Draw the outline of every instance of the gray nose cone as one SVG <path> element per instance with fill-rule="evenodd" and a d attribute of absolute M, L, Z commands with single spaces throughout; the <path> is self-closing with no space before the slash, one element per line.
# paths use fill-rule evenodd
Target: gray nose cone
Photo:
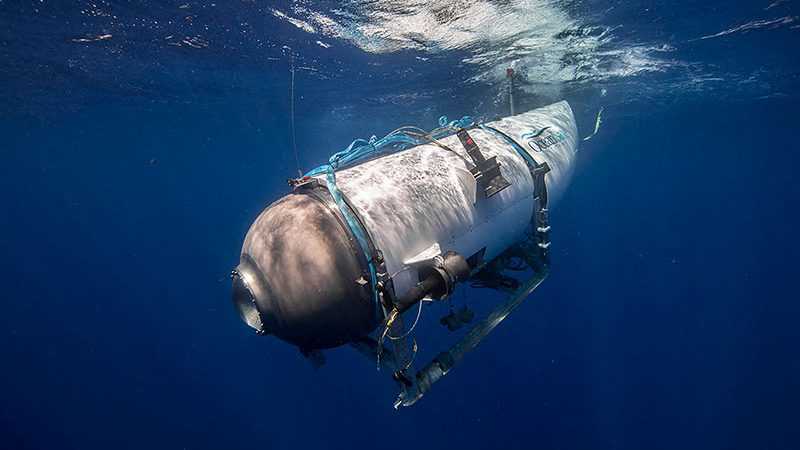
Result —
<path fill-rule="evenodd" d="M 357 282 L 364 276 L 365 264 L 346 227 L 335 209 L 316 196 L 304 194 L 291 194 L 277 201 L 261 213 L 248 232 L 243 245 L 240 262 L 233 275 L 233 301 L 245 323 L 261 332 L 272 334 L 305 350 L 335 347 L 367 334 L 376 326 L 374 305 L 370 285 Z"/>

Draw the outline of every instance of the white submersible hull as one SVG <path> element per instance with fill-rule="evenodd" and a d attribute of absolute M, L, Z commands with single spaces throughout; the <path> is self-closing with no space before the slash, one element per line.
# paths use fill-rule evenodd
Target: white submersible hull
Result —
<path fill-rule="evenodd" d="M 547 210 L 563 194 L 572 174 L 578 141 L 575 119 L 569 104 L 565 101 L 488 123 L 463 128 L 454 126 L 446 136 L 412 134 L 421 144 L 348 167 L 327 170 L 296 181 L 294 190 L 265 209 L 253 223 L 244 241 L 239 265 L 233 273 L 233 300 L 245 322 L 262 334 L 272 334 L 308 352 L 360 341 L 382 326 L 388 329 L 397 316 L 420 300 L 445 298 L 457 283 L 475 276 L 520 242 L 531 240 L 546 259 L 549 244 Z"/>

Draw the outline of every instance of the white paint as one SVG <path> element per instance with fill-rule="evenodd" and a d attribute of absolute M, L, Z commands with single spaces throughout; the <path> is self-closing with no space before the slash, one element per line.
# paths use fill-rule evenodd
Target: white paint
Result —
<path fill-rule="evenodd" d="M 418 282 L 417 268 L 405 265 L 437 246 L 444 252 L 451 250 L 468 257 L 486 247 L 485 259 L 492 259 L 521 238 L 532 217 L 533 209 L 533 179 L 523 158 L 504 140 L 495 134 L 478 129 L 468 131 L 487 158 L 497 156 L 503 176 L 511 183 L 509 187 L 487 200 L 480 191 L 476 197 L 473 177 L 463 177 L 467 167 L 463 159 L 434 145 L 422 145 L 380 158 L 337 172 L 337 184 L 361 217 L 368 232 L 385 257 L 388 272 L 394 275 L 395 293 L 400 296 Z M 561 196 L 571 177 L 578 139 L 574 116 L 567 102 L 558 103 L 486 124 L 509 135 L 530 153 L 538 163 L 547 162 L 552 170 L 545 176 L 551 205 Z M 545 127 L 550 127 L 538 137 L 557 136 L 561 141 L 541 151 L 532 151 L 530 143 L 534 138 L 525 139 L 523 135 L 537 133 Z M 468 155 L 455 135 L 440 141 L 468 160 Z"/>

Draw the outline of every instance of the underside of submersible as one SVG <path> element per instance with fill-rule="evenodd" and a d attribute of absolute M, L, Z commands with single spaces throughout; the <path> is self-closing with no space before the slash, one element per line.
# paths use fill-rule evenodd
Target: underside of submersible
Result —
<path fill-rule="evenodd" d="M 397 130 L 381 140 L 357 141 L 346 150 L 333 155 L 328 163 L 291 182 L 292 192 L 270 205 L 258 216 L 245 237 L 239 264 L 233 272 L 233 301 L 243 320 L 260 334 L 271 335 L 299 347 L 305 355 L 348 343 L 389 369 L 402 390 L 394 406 L 411 405 L 490 332 L 543 281 L 549 268 L 550 225 L 547 212 L 565 190 L 572 172 L 578 141 L 575 119 L 568 103 L 564 101 L 492 122 L 476 123 L 468 118 L 448 123 L 429 133 L 411 126 Z M 403 313 L 419 302 L 446 298 L 458 284 L 467 280 L 502 289 L 509 295 L 490 315 L 476 322 L 466 335 L 420 370 L 414 371 L 407 340 L 395 338 L 403 334 Z M 532 275 L 526 280 L 509 280 L 502 275 L 503 265 L 513 258 L 524 262 Z"/>

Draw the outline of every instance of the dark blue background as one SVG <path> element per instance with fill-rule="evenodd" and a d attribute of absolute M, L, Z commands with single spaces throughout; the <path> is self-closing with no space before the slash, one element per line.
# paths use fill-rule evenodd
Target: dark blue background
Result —
<path fill-rule="evenodd" d="M 3 287 L 0 335 L 0 448 L 121 448 L 209 449 L 228 448 L 437 448 L 794 449 L 800 444 L 797 422 L 800 385 L 797 212 L 800 190 L 795 179 L 798 163 L 796 30 L 765 30 L 729 41 L 686 44 L 677 56 L 714 65 L 766 67 L 760 89 L 730 85 L 694 91 L 677 91 L 670 75 L 585 85 L 564 92 L 576 111 L 582 134 L 590 133 L 598 105 L 606 106 L 600 134 L 582 146 L 572 186 L 554 212 L 554 271 L 540 290 L 473 354 L 415 407 L 398 412 L 391 409 L 395 386 L 349 348 L 331 351 L 326 366 L 317 371 L 294 349 L 274 339 L 255 337 L 240 321 L 230 304 L 228 275 L 250 222 L 266 204 L 286 192 L 285 179 L 296 171 L 288 133 L 288 59 L 269 65 L 236 64 L 236 56 L 200 63 L 187 56 L 155 71 L 164 50 L 135 49 L 150 76 L 128 75 L 135 62 L 96 60 L 100 72 L 83 81 L 57 58 L 66 33 L 24 20 L 20 1 L 2 12 L 5 25 L 55 36 L 53 45 L 33 49 L 5 34 L 3 52 L 17 63 L 4 70 L 0 191 L 0 271 Z M 367 56 L 348 46 L 329 61 L 311 44 L 303 53 L 321 68 L 339 61 L 347 67 L 380 60 L 384 66 L 373 70 L 367 64 L 341 78 L 323 79 L 298 71 L 298 142 L 304 167 L 311 167 L 355 137 L 379 134 L 409 122 L 431 128 L 439 114 L 499 114 L 503 108 L 493 100 L 503 86 L 458 85 L 462 77 L 440 62 L 419 65 L 410 54 Z M 718 20 L 708 27 L 661 7 L 662 18 L 689 36 L 719 31 L 745 13 L 725 4 L 701 17 Z M 293 29 L 264 27 L 264 34 L 302 46 Z M 394 68 L 416 64 L 410 79 L 392 80 Z M 519 110 L 540 106 L 543 98 L 521 94 Z M 473 305 L 493 298 L 478 290 L 461 294 Z M 424 328 L 436 331 L 438 316 L 430 315 Z M 586 92 L 608 87 L 606 99 Z M 616 19 L 635 21 L 635 8 Z M 39 70 L 21 63 L 40 57 Z M 151 81 L 153 91 L 141 90 L 142 79 Z M 412 100 L 389 95 L 418 92 Z M 640 26 L 640 37 L 659 26 Z M 641 96 L 642 85 L 659 92 Z"/>

